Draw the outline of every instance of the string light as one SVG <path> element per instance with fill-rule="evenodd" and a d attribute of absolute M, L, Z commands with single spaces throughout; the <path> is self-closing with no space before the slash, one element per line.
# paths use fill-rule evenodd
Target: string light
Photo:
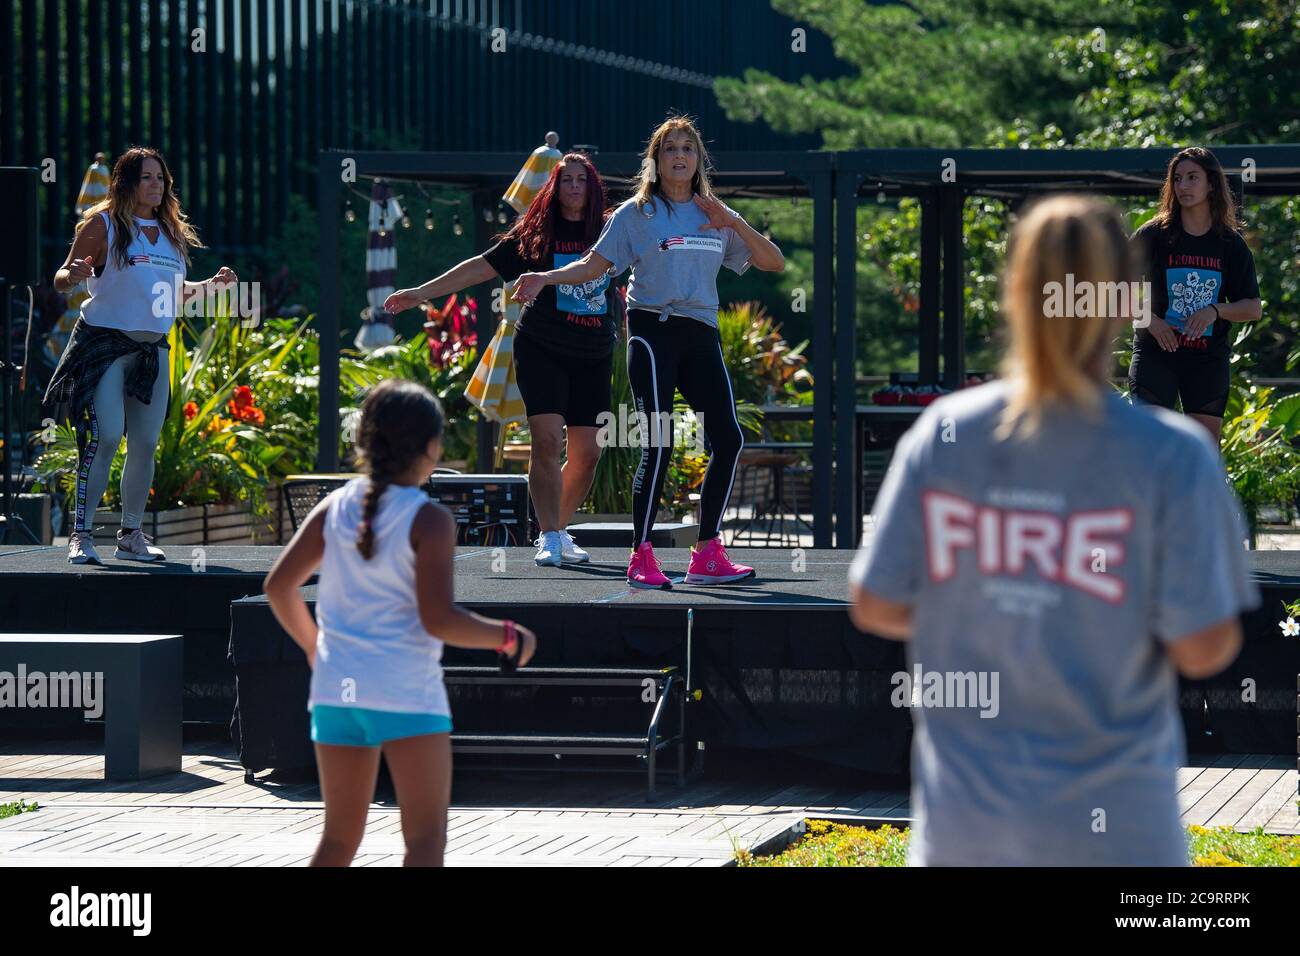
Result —
<path fill-rule="evenodd" d="M 885 191 L 882 189 L 877 193 L 876 200 L 878 204 L 884 204 L 887 200 L 887 196 Z"/>
<path fill-rule="evenodd" d="M 499 210 L 497 214 L 497 222 L 502 225 L 506 224 L 507 220 L 507 216 L 504 210 Z"/>
<path fill-rule="evenodd" d="M 493 219 L 493 214 L 491 208 L 487 207 L 484 207 L 483 212 L 484 222 L 491 223 Z"/>
<path fill-rule="evenodd" d="M 425 224 L 425 229 L 431 231 L 434 229 L 435 225 L 432 212 L 432 207 L 426 209 Z"/>
<path fill-rule="evenodd" d="M 349 200 L 345 204 L 345 208 L 344 217 L 346 222 L 351 223 L 355 221 L 356 215 Z"/>
<path fill-rule="evenodd" d="M 460 216 L 457 214 L 453 216 L 453 234 L 458 237 L 462 236 L 464 231 L 461 222 Z"/>
<path fill-rule="evenodd" d="M 378 236 L 383 239 L 387 234 L 385 220 L 382 213 L 378 221 Z"/>
<path fill-rule="evenodd" d="M 402 220 L 402 225 L 404 229 L 410 229 L 412 225 L 409 215 L 403 215 Z"/>

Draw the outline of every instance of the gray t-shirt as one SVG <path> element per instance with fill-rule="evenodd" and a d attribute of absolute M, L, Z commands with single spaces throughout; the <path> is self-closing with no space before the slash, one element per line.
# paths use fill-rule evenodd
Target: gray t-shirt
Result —
<path fill-rule="evenodd" d="M 611 262 L 616 276 L 629 267 L 633 270 L 628 287 L 627 308 L 695 318 L 716 329 L 718 304 L 716 277 L 723 264 L 739 275 L 749 266 L 750 250 L 734 229 L 700 229 L 709 219 L 693 201 L 678 204 L 659 196 L 642 210 L 630 199 L 619 206 L 607 221 L 592 250 Z"/>
<path fill-rule="evenodd" d="M 935 401 L 901 440 L 875 505 L 875 533 L 851 566 L 850 579 L 881 598 L 914 607 L 914 636 L 908 643 L 908 682 L 896 676 L 895 703 L 910 699 L 914 721 L 911 861 L 929 865 L 1185 865 L 1186 851 L 1177 802 L 1176 772 L 1186 755 L 1177 705 L 1177 676 L 1163 646 L 1260 604 L 1244 551 L 1245 527 L 1216 450 L 1201 426 L 1163 408 L 1135 407 L 1109 392 L 1095 420 L 1064 408 L 1049 409 L 1034 438 L 997 440 L 994 434 L 1009 391 L 997 381 Z"/>

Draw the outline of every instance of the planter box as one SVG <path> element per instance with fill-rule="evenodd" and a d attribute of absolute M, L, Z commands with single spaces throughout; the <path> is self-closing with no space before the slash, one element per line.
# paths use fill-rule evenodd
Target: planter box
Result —
<path fill-rule="evenodd" d="M 292 535 L 292 525 L 278 484 L 267 486 L 266 492 L 271 512 L 265 519 L 255 516 L 249 503 L 205 504 L 145 513 L 141 528 L 159 545 L 279 545 L 287 542 Z M 113 543 L 121 520 L 120 512 L 100 509 L 95 514 L 95 538 L 97 542 Z"/>

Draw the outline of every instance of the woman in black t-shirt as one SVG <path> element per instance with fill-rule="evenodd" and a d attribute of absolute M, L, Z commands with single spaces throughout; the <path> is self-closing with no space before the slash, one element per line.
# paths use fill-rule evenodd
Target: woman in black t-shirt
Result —
<path fill-rule="evenodd" d="M 1214 154 L 1200 146 L 1181 150 L 1170 160 L 1157 214 L 1134 233 L 1131 240 L 1144 267 L 1144 278 L 1152 282 L 1153 300 L 1150 325 L 1136 331 L 1129 374 L 1130 392 L 1135 399 L 1173 409 L 1181 398 L 1182 410 L 1202 424 L 1218 440 L 1230 385 L 1230 324 L 1258 320 L 1262 311 L 1252 253 L 1237 229 L 1237 208 L 1222 168 Z"/>
<path fill-rule="evenodd" d="M 615 295 L 606 295 L 611 277 L 605 275 L 581 285 L 548 287 L 523 309 L 513 337 L 516 380 L 527 411 L 532 441 L 528 484 L 541 531 L 535 562 L 540 566 L 589 561 L 589 554 L 575 544 L 565 527 L 590 490 L 600 452 L 597 440 L 599 416 L 611 409 L 612 354 L 618 336 L 611 308 Z M 396 291 L 385 301 L 385 310 L 394 313 L 494 278 L 512 281 L 525 272 L 548 270 L 582 258 L 600 234 L 607 213 L 604 183 L 586 155 L 568 152 L 556 166 L 523 215 L 491 248 L 416 288 Z"/>

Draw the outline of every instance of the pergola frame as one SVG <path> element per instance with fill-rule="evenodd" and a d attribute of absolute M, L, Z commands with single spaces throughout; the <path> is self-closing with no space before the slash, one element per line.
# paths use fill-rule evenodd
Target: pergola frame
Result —
<path fill-rule="evenodd" d="M 515 152 L 418 152 L 322 151 L 318 165 L 320 294 L 320 405 L 318 470 L 337 471 L 340 302 L 338 237 L 340 204 L 345 186 L 341 176 L 344 160 L 351 160 L 356 177 L 377 177 L 461 187 L 472 194 L 476 246 L 482 252 L 497 227 L 482 220 L 481 209 L 494 208 L 508 185 L 518 173 L 525 157 Z M 716 191 L 724 198 L 812 198 L 815 276 L 808 300 L 813 319 L 812 360 L 814 379 L 829 386 L 814 392 L 814 461 L 824 463 L 814 472 L 814 520 L 816 547 L 831 547 L 832 388 L 833 362 L 832 262 L 833 156 L 829 152 L 779 152 L 714 153 L 711 180 Z M 641 170 L 641 154 L 600 152 L 595 158 L 597 168 L 618 199 Z M 491 461 L 495 430 L 493 424 L 481 419 L 478 434 L 479 461 Z M 490 339 L 500 318 L 489 309 L 479 311 L 477 333 L 482 344 Z"/>
<path fill-rule="evenodd" d="M 881 149 L 841 152 L 810 151 L 736 152 L 715 154 L 713 184 L 721 196 L 733 198 L 811 198 L 813 210 L 812 369 L 815 381 L 813 460 L 814 547 L 831 547 L 833 514 L 835 547 L 856 548 L 861 531 L 860 470 L 857 463 L 856 326 L 856 208 L 863 195 L 883 192 L 890 198 L 910 196 L 921 200 L 921 274 L 918 321 L 918 381 L 956 388 L 965 378 L 962 214 L 967 196 L 985 196 L 1021 203 L 1044 193 L 1066 191 L 1112 196 L 1156 196 L 1175 147 L 1135 149 Z M 485 249 L 494 227 L 483 221 L 481 210 L 495 206 L 524 159 L 518 153 L 325 151 L 318 155 L 321 371 L 318 469 L 337 470 L 340 303 L 338 231 L 344 160 L 353 161 L 356 176 L 411 180 L 460 187 L 472 193 L 477 249 Z M 1300 144 L 1213 147 L 1238 195 L 1300 195 Z M 616 194 L 637 176 L 642 158 L 637 153 L 599 153 L 596 165 Z M 480 461 L 492 452 L 494 428 L 481 421 L 478 436 Z M 478 318 L 480 342 L 492 337 L 498 317 L 483 309 Z"/>
<path fill-rule="evenodd" d="M 857 452 L 855 368 L 856 358 L 856 210 L 861 197 L 883 191 L 889 199 L 908 195 L 921 201 L 921 264 L 918 318 L 918 382 L 958 388 L 965 379 L 964 275 L 962 220 L 966 197 L 992 197 L 1018 205 L 1049 192 L 1073 192 L 1112 196 L 1158 196 L 1169 160 L 1179 151 L 1176 147 L 1103 149 L 881 149 L 835 152 L 836 234 L 835 344 L 836 547 L 857 547 L 861 531 L 859 468 L 853 459 Z M 1240 201 L 1247 195 L 1300 195 L 1300 144 L 1212 147 Z M 1242 182 L 1244 169 L 1250 169 L 1250 181 Z"/>

